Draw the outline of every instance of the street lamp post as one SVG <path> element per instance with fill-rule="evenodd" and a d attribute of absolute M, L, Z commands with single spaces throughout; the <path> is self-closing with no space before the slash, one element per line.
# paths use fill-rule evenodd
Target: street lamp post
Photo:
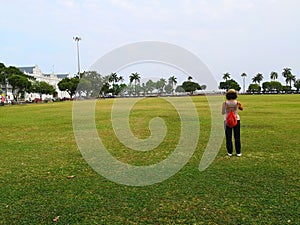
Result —
<path fill-rule="evenodd" d="M 77 42 L 77 53 L 78 67 L 78 75 L 80 78 L 80 66 L 79 51 L 79 41 L 82 39 L 79 37 L 74 37 L 72 38 L 76 41 L 74 42 Z"/>
<path fill-rule="evenodd" d="M 245 77 L 248 75 L 246 73 L 242 73 L 241 75 L 243 79 L 243 93 L 246 93 L 245 86 Z"/>

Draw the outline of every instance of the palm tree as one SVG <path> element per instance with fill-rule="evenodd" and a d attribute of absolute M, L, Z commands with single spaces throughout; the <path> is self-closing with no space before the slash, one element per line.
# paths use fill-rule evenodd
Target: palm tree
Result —
<path fill-rule="evenodd" d="M 136 73 L 131 73 L 130 78 L 129 76 L 130 80 L 130 82 L 131 84 L 134 80 L 135 86 L 135 95 L 137 95 L 137 82 L 140 82 L 140 77 L 141 79 L 140 75 L 140 73 L 139 75 L 136 71 Z"/>
<path fill-rule="evenodd" d="M 283 77 L 286 78 L 286 85 L 287 87 L 290 77 L 291 74 L 292 76 L 291 69 L 290 68 L 284 68 L 282 74 Z"/>
<path fill-rule="evenodd" d="M 225 73 L 224 75 L 223 73 L 223 78 L 226 82 L 229 78 L 230 80 L 230 74 L 229 73 Z"/>
<path fill-rule="evenodd" d="M 292 86 L 292 82 L 295 82 L 296 80 L 296 76 L 291 74 L 287 76 L 289 77 L 286 78 L 286 82 L 289 83 L 290 89 Z"/>
<path fill-rule="evenodd" d="M 272 71 L 270 75 L 271 80 L 274 81 L 278 79 L 278 73 L 273 71 Z"/>
<path fill-rule="evenodd" d="M 119 81 L 123 82 L 124 80 L 123 76 L 119 76 L 118 81 Z"/>
<path fill-rule="evenodd" d="M 288 82 L 291 89 L 292 85 L 292 81 L 295 82 L 296 80 L 296 79 L 295 75 L 293 75 L 290 68 L 284 68 L 282 73 L 283 77 L 287 78 L 285 79 L 286 83 L 286 86 L 288 86 Z"/>
<path fill-rule="evenodd" d="M 108 77 L 108 81 L 113 83 L 112 84 L 113 89 L 112 87 L 113 91 L 113 94 L 115 94 L 115 83 L 119 81 L 119 77 L 118 77 L 117 73 L 111 73 Z"/>
<path fill-rule="evenodd" d="M 177 78 L 175 76 L 171 76 L 168 81 L 169 81 L 169 83 L 172 87 L 172 92 L 174 95 L 174 89 L 175 91 L 174 87 L 177 83 Z"/>
<path fill-rule="evenodd" d="M 109 82 L 112 82 L 114 84 L 116 82 L 118 82 L 118 77 L 117 73 L 111 73 L 109 76 Z"/>
<path fill-rule="evenodd" d="M 255 83 L 261 84 L 260 83 L 263 79 L 263 74 L 259 73 L 254 77 L 253 77 L 252 81 Z"/>
<path fill-rule="evenodd" d="M 242 73 L 241 76 L 243 79 L 243 91 L 245 94 L 245 79 L 247 75 L 246 73 Z"/>

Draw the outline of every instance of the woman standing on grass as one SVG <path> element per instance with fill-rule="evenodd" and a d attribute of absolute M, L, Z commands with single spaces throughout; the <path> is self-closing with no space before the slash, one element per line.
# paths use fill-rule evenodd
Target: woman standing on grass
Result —
<path fill-rule="evenodd" d="M 226 145 L 228 156 L 232 156 L 233 151 L 232 136 L 232 131 L 233 129 L 235 144 L 235 149 L 238 157 L 242 156 L 241 150 L 240 131 L 240 118 L 238 114 L 238 109 L 243 110 L 242 104 L 241 103 L 237 101 L 237 92 L 233 89 L 229 89 L 227 93 L 226 94 L 226 101 L 223 103 L 222 108 L 222 114 L 225 115 L 225 121 L 230 111 L 233 111 L 237 119 L 237 124 L 233 127 L 232 128 L 227 125 L 226 126 L 226 122 L 223 123 L 225 123 L 225 127 Z"/>

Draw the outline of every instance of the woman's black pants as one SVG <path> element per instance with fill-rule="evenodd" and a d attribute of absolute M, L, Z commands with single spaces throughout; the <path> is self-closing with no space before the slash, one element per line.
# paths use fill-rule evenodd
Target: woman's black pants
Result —
<path fill-rule="evenodd" d="M 240 120 L 236 121 L 238 122 L 236 126 L 232 128 L 225 126 L 226 144 L 227 152 L 230 154 L 234 153 L 233 152 L 232 134 L 232 130 L 233 131 L 235 144 L 236 153 L 239 154 L 241 153 L 241 149 L 240 132 Z"/>

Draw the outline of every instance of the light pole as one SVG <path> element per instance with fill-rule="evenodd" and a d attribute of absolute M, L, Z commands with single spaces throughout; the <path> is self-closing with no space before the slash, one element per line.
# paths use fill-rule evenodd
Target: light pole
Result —
<path fill-rule="evenodd" d="M 82 39 L 79 37 L 74 37 L 72 38 L 76 41 L 74 42 L 77 42 L 77 53 L 78 67 L 78 75 L 80 78 L 80 66 L 79 51 L 79 41 Z"/>
<path fill-rule="evenodd" d="M 242 73 L 241 75 L 243 79 L 243 93 L 245 93 L 246 92 L 245 87 L 245 77 L 248 75 L 246 73 Z"/>

